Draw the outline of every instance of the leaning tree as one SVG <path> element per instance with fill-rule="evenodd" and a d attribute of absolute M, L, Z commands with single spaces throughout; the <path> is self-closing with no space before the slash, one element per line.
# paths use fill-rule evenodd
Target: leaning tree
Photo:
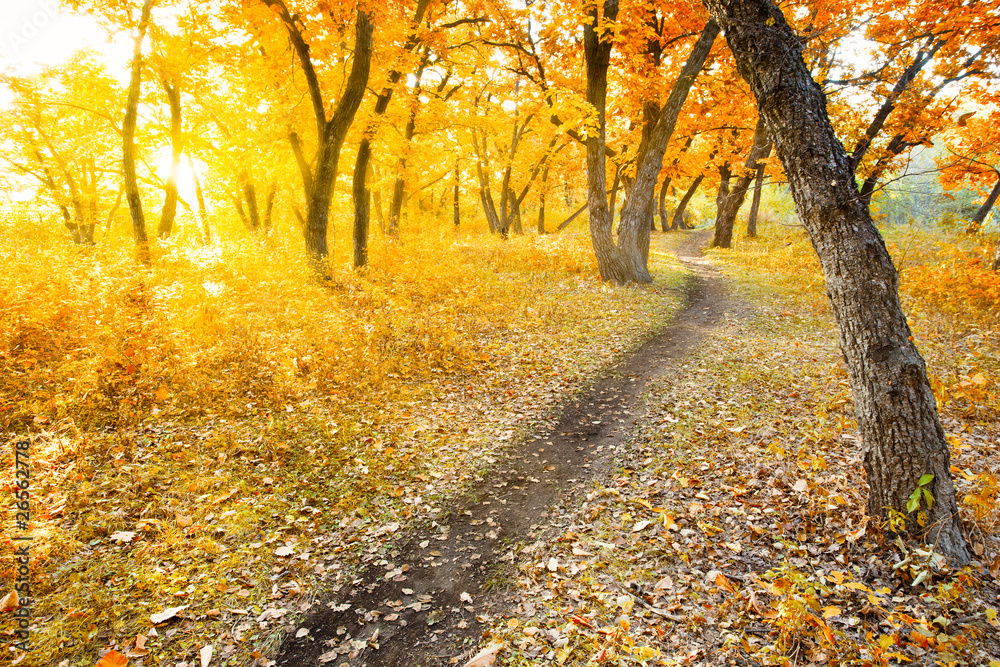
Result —
<path fill-rule="evenodd" d="M 895 524 L 934 543 L 938 550 L 964 565 L 971 559 L 958 512 L 950 469 L 949 451 L 923 360 L 915 346 L 898 298 L 898 275 L 853 178 L 852 162 L 829 124 L 824 93 L 810 75 L 802 57 L 802 44 L 771 0 L 703 0 L 714 18 L 722 27 L 740 74 L 750 85 L 789 182 L 797 210 L 821 262 L 832 307 L 840 332 L 840 344 L 847 364 L 864 448 L 864 466 L 869 487 L 868 511 L 873 516 L 901 520 Z M 919 511 L 907 511 L 908 498 L 920 486 L 930 491 L 930 503 L 923 493 Z"/>

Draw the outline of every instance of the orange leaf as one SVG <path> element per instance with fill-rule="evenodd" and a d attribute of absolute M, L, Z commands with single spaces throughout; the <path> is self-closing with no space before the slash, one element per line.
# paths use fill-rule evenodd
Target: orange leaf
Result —
<path fill-rule="evenodd" d="M 19 607 L 19 597 L 15 591 L 12 591 L 0 601 L 0 612 L 5 612 L 15 610 Z"/>
<path fill-rule="evenodd" d="M 106 654 L 96 663 L 95 667 L 125 667 L 129 662 L 126 657 L 114 650 L 112 650 Z"/>

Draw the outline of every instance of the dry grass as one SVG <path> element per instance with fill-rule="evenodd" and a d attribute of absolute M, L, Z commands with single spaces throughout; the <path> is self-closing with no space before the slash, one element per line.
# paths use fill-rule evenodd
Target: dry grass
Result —
<path fill-rule="evenodd" d="M 447 496 L 599 369 L 632 346 L 677 306 L 677 266 L 657 255 L 655 288 L 612 288 L 597 282 L 589 242 L 584 235 L 515 238 L 508 242 L 467 231 L 433 227 L 395 242 L 373 239 L 371 268 L 359 275 L 342 264 L 347 245 L 335 245 L 331 285 L 313 281 L 296 234 L 276 232 L 265 238 L 227 238 L 208 248 L 181 241 L 161 247 L 150 270 L 135 267 L 128 242 L 75 248 L 44 228 L 0 223 L 0 305 L 0 421 L 9 441 L 32 440 L 32 525 L 33 651 L 22 664 L 91 666 L 106 649 L 135 653 L 135 635 L 148 636 L 148 655 L 132 657 L 132 665 L 171 665 L 194 661 L 201 646 L 213 644 L 218 664 L 251 665 L 280 635 L 285 617 L 310 605 L 312 588 L 368 559 L 408 521 L 436 515 Z M 180 620 L 151 635 L 150 614 L 184 605 Z M 11 489 L 13 465 L 3 466 L 0 483 Z M 11 560 L 4 557 L 0 580 L 12 581 Z M 14 518 L 5 506 L 0 519 L 10 527 Z M 0 543 L 7 554 L 13 545 L 5 536 Z"/>

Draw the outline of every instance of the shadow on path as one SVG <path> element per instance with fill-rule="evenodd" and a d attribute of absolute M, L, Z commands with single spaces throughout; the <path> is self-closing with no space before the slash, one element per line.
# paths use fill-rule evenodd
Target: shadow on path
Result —
<path fill-rule="evenodd" d="M 570 487 L 606 472 L 638 420 L 639 399 L 648 382 L 667 373 L 684 360 L 731 307 L 723 280 L 700 254 L 709 231 L 690 234 L 679 246 L 677 255 L 691 271 L 685 307 L 633 354 L 622 361 L 566 407 L 554 430 L 518 444 L 471 492 L 457 499 L 449 516 L 409 534 L 391 556 L 368 567 L 297 626 L 310 629 L 306 638 L 286 637 L 276 658 L 278 667 L 325 665 L 430 667 L 449 664 L 450 660 L 477 645 L 484 629 L 484 613 L 498 613 L 505 605 L 503 595 L 519 543 L 561 506 L 574 501 Z"/>

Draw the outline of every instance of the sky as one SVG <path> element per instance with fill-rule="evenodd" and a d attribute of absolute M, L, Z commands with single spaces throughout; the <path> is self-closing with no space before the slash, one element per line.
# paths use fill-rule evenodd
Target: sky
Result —
<path fill-rule="evenodd" d="M 0 72 L 21 75 L 32 75 L 44 67 L 64 62 L 78 49 L 89 46 L 105 54 L 109 63 L 128 60 L 128 51 L 121 53 L 123 45 L 127 47 L 123 39 L 110 40 L 107 32 L 91 17 L 71 13 L 60 7 L 58 0 L 0 0 Z M 0 92 L 0 102 L 7 102 L 7 96 L 5 92 Z"/>

